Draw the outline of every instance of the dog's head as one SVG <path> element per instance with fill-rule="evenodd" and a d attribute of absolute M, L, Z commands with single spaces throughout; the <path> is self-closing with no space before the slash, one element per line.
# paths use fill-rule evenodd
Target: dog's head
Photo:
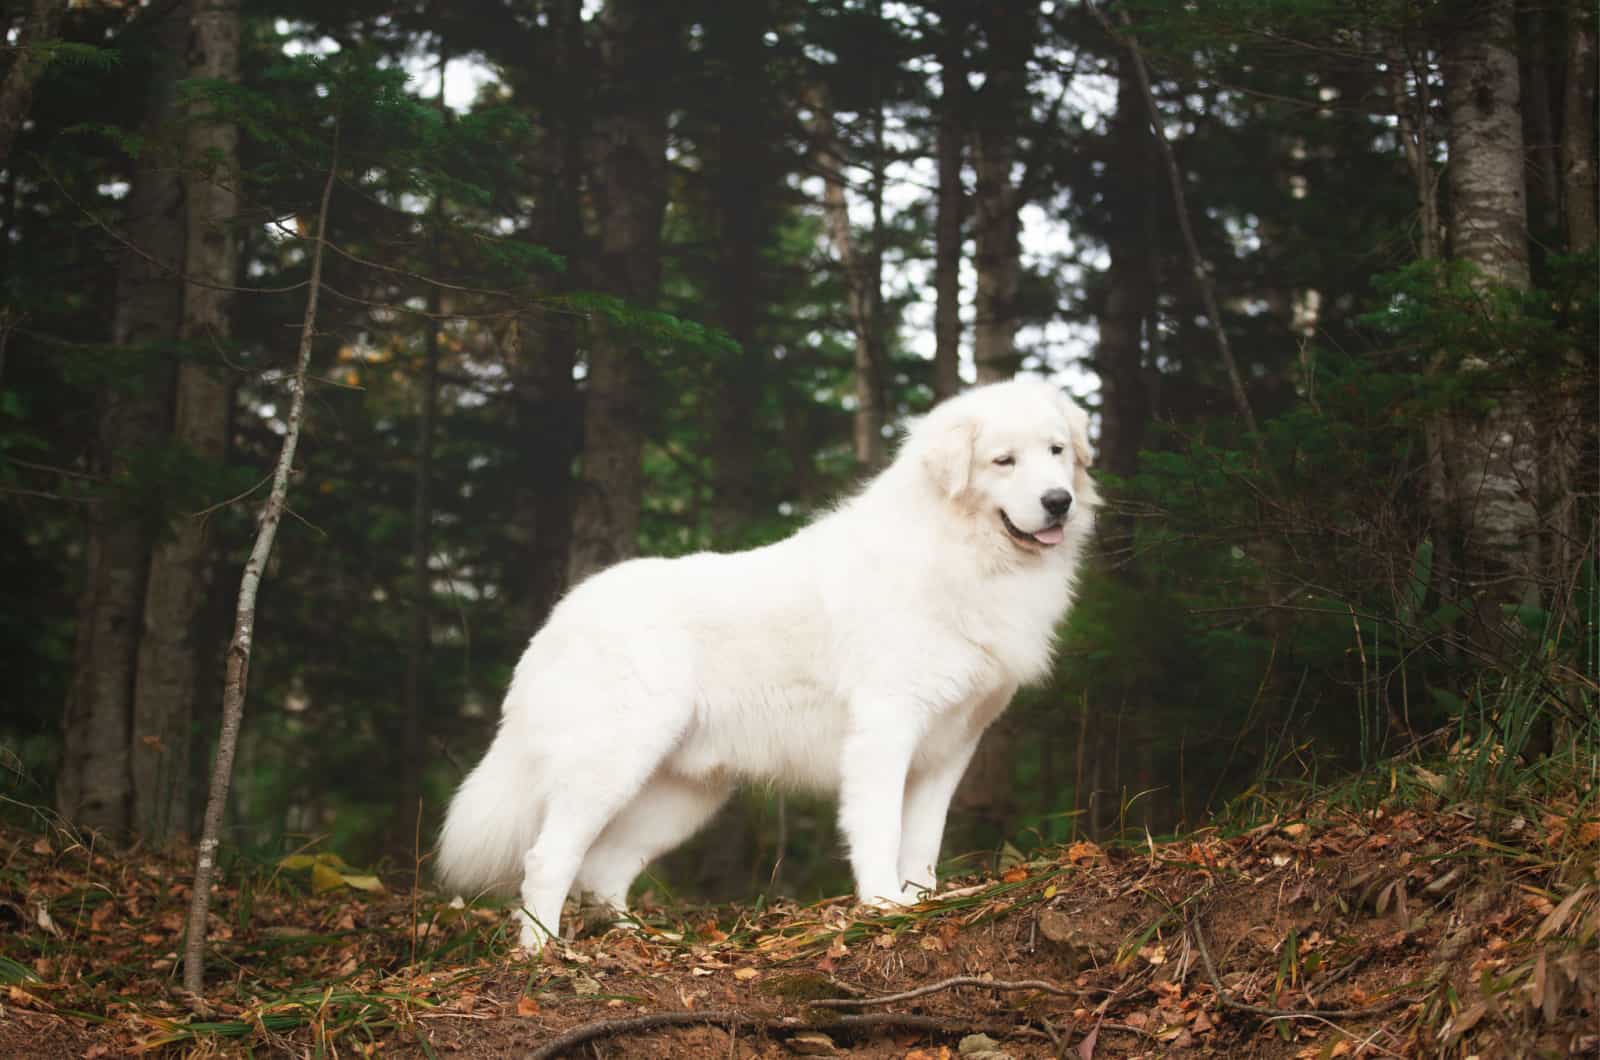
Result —
<path fill-rule="evenodd" d="M 949 500 L 967 510 L 1025 552 L 1044 553 L 1062 543 L 1068 530 L 1089 520 L 1099 499 L 1087 470 L 1092 461 L 1086 413 L 1050 384 L 1041 380 L 1019 379 L 973 389 L 937 407 L 913 429 L 910 443 L 933 486 Z"/>

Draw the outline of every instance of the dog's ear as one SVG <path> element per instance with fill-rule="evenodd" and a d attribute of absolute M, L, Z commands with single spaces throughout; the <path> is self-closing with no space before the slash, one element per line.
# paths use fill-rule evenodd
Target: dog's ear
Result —
<path fill-rule="evenodd" d="M 976 425 L 970 420 L 934 414 L 925 418 L 918 428 L 920 456 L 923 467 L 943 495 L 952 500 L 967 489 L 971 478 L 976 438 Z"/>
<path fill-rule="evenodd" d="M 1093 453 L 1089 437 L 1089 423 L 1087 414 L 1075 403 L 1062 394 L 1058 398 L 1058 404 L 1067 423 L 1076 461 L 1082 467 L 1087 468 L 1093 465 Z"/>

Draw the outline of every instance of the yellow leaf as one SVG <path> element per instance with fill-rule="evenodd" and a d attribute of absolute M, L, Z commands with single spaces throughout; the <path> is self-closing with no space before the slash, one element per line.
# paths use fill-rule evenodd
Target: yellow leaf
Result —
<path fill-rule="evenodd" d="M 283 857 L 277 863 L 279 868 L 296 871 L 310 868 L 317 861 L 313 856 L 305 854 L 296 854 Z"/>
<path fill-rule="evenodd" d="M 1057 893 L 1057 887 L 1055 883 L 1051 883 L 1043 892 L 1043 898 L 1048 899 L 1053 898 Z"/>
<path fill-rule="evenodd" d="M 346 884 L 353 888 L 372 893 L 383 893 L 385 889 L 379 878 L 374 875 L 357 875 L 341 874 L 341 877 Z"/>
<path fill-rule="evenodd" d="M 313 865 L 311 871 L 311 881 L 313 892 L 320 893 L 341 887 L 345 881 L 344 877 L 336 870 L 318 861 Z"/>
<path fill-rule="evenodd" d="M 747 981 L 756 978 L 759 973 L 755 967 L 744 966 L 736 969 L 733 974 L 736 980 Z"/>

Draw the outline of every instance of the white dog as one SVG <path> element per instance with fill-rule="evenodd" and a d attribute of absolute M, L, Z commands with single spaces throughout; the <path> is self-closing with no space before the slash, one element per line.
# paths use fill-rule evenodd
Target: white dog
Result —
<path fill-rule="evenodd" d="M 765 780 L 837 794 L 858 897 L 878 905 L 907 904 L 932 887 L 948 803 L 984 730 L 1023 684 L 1045 676 L 1096 505 L 1085 414 L 1043 380 L 1015 380 L 974 389 L 937 407 L 914 425 L 893 463 L 853 498 L 786 540 L 747 552 L 627 561 L 582 582 L 557 606 L 516 667 L 495 741 L 453 798 L 439 844 L 442 882 L 461 893 L 520 890 L 523 947 L 538 950 L 575 883 L 618 911 L 625 910 L 628 887 L 645 865 L 694 834 L 741 780 Z"/>

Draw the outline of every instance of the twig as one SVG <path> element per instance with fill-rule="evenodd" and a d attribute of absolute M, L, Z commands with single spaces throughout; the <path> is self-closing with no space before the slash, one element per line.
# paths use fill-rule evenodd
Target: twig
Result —
<path fill-rule="evenodd" d="M 543 1044 L 529 1055 L 528 1060 L 550 1060 L 576 1047 L 600 1038 L 678 1026 L 713 1025 L 770 1033 L 834 1033 L 873 1028 L 901 1028 L 948 1034 L 985 1032 L 1006 1036 L 1021 1036 L 1048 1039 L 1047 1034 L 1035 1028 L 1023 1026 L 976 1025 L 919 1015 L 888 1013 L 848 1015 L 826 1023 L 790 1022 L 769 1017 L 755 1017 L 732 1010 L 708 1010 L 703 1012 L 686 1011 L 655 1013 L 638 1016 L 598 1020 L 578 1026 Z"/>
<path fill-rule="evenodd" d="M 315 331 L 330 201 L 339 159 L 339 126 L 335 124 L 332 156 L 322 189 L 313 244 L 306 306 L 298 346 L 295 373 L 290 383 L 291 401 L 283 442 L 272 476 L 272 485 L 260 516 L 256 537 L 241 577 L 233 633 L 227 652 L 221 723 L 197 854 L 184 950 L 183 986 L 192 1006 L 203 1013 L 207 1008 L 203 995 L 204 963 L 211 887 L 217 863 L 217 853 L 242 718 L 255 623 L 256 595 L 286 503 L 289 481 L 304 414 L 307 373 Z"/>
<path fill-rule="evenodd" d="M 831 1008 L 852 1008 L 888 1004 L 912 999 L 945 990 L 966 986 L 972 986 L 1001 991 L 1033 990 L 1058 996 L 1071 997 L 1083 997 L 1083 991 L 1066 988 L 1045 980 L 1003 981 L 974 976 L 957 976 L 910 990 L 885 996 L 857 998 L 828 998 L 808 1002 L 812 1007 Z"/>
<path fill-rule="evenodd" d="M 1187 925 L 1196 942 L 1213 989 L 1220 1003 L 1227 1008 L 1272 1019 L 1352 1019 L 1367 1018 L 1388 1013 L 1415 1003 L 1415 999 L 1402 997 L 1362 1009 L 1319 1009 L 1312 1011 L 1287 1010 L 1253 1005 L 1238 1001 L 1222 986 L 1198 920 L 1191 920 Z"/>

